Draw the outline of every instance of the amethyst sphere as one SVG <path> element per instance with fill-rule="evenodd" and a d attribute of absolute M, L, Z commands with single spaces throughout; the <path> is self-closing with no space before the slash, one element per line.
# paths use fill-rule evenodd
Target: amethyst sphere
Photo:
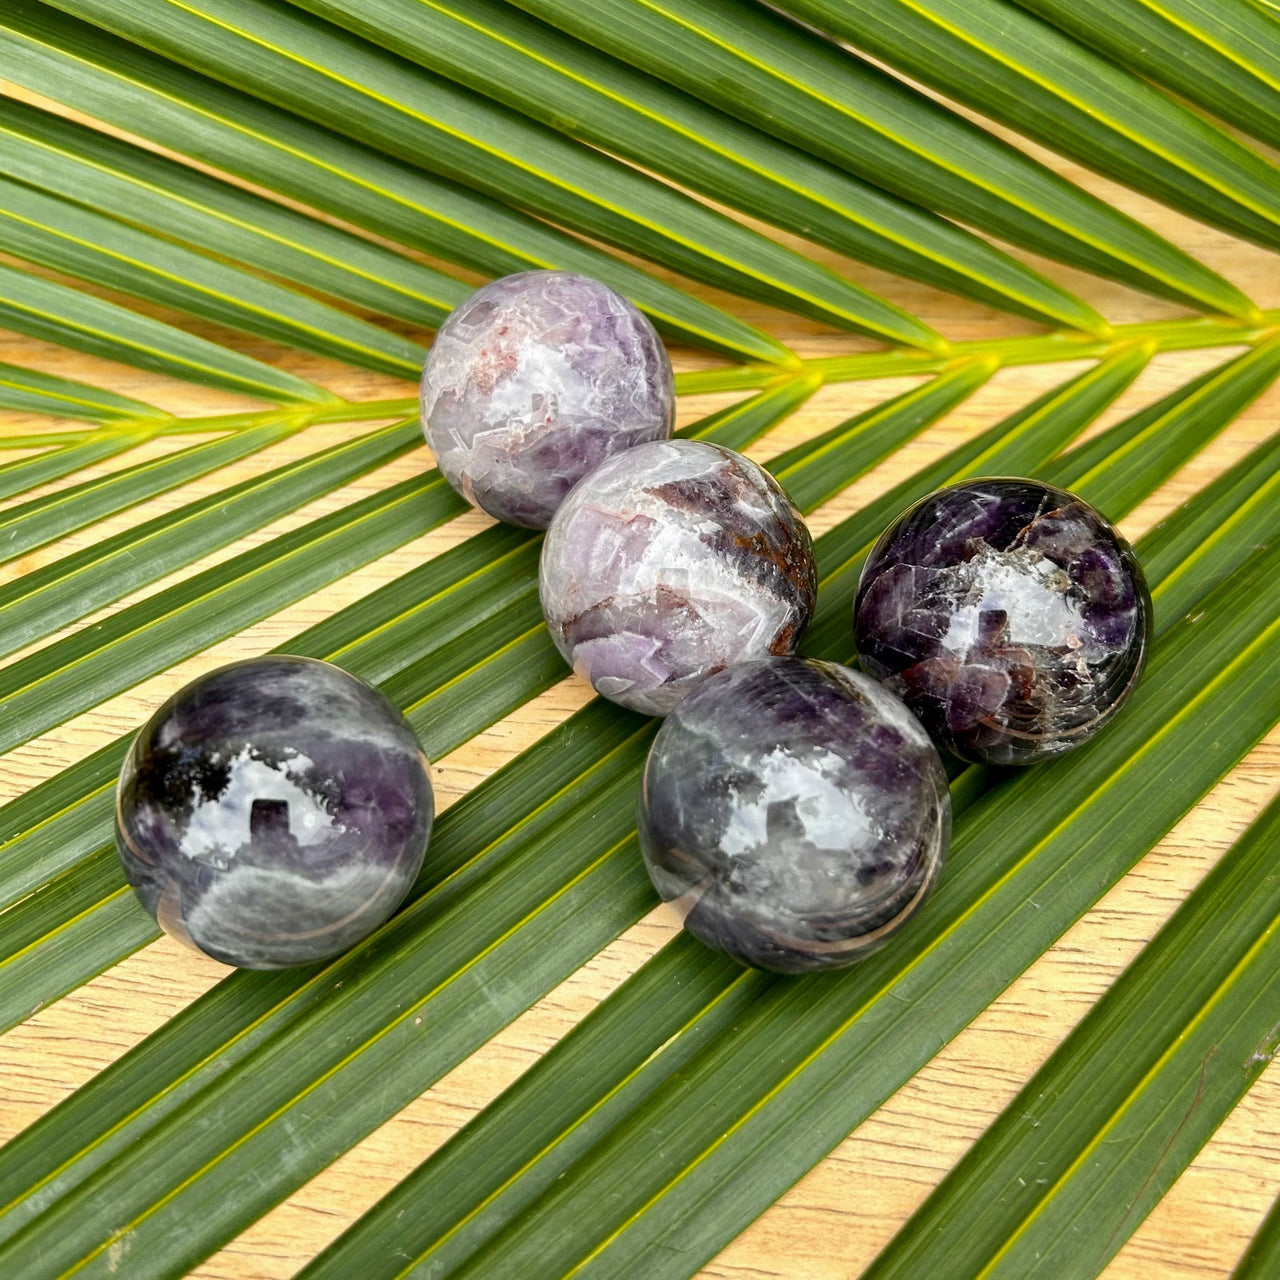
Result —
<path fill-rule="evenodd" d="M 673 374 L 664 346 L 648 320 L 626 299 L 597 280 L 564 271 L 531 271 L 501 278 L 475 292 L 452 312 L 441 327 L 427 357 L 421 382 L 421 421 L 443 476 L 471 503 L 504 522 L 543 529 L 570 488 L 605 459 L 636 444 L 671 436 L 675 402 Z"/>
<path fill-rule="evenodd" d="M 1097 510 L 1069 492 L 1033 480 L 992 477 L 942 488 L 906 511 L 883 534 L 864 565 L 855 604 L 855 640 L 863 666 L 907 702 L 940 744 L 965 760 L 998 765 L 1027 765 L 1055 756 L 1089 739 L 1108 723 L 1129 695 L 1141 673 L 1153 611 L 1142 571 L 1129 545 Z"/>
<path fill-rule="evenodd" d="M 685 927 L 703 942 L 750 966 L 792 973 L 842 967 L 878 947 L 914 913 L 937 878 L 950 836 L 950 800 L 943 764 L 927 734 L 901 701 L 862 673 L 828 662 L 782 656 L 738 665 L 707 679 L 665 720 L 652 745 L 645 768 L 638 818 L 641 851 L 656 890 L 683 911 Z"/>
<path fill-rule="evenodd" d="M 408 893 L 422 864 L 432 824 L 433 798 L 426 759 L 399 711 L 379 691 L 333 665 L 305 658 L 273 655 L 232 664 L 196 679 L 164 704 L 139 732 L 122 766 L 117 793 L 117 846 L 128 878 L 144 906 L 166 932 L 217 960 L 247 968 L 279 968 L 327 959 L 348 948 L 387 919 Z"/>
<path fill-rule="evenodd" d="M 629 708 L 651 715 L 665 715 L 704 677 L 736 662 L 791 652 L 812 614 L 816 593 L 816 573 L 811 540 L 803 520 L 777 482 L 748 458 L 710 443 L 679 439 L 644 444 L 608 460 L 576 486 L 555 516 L 543 546 L 540 575 L 541 604 L 553 640 L 566 661 L 601 694 Z"/>

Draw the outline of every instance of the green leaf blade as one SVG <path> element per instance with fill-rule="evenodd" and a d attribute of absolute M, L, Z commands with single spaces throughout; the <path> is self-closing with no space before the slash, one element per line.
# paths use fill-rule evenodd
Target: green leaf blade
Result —
<path fill-rule="evenodd" d="M 170 416 L 163 410 L 126 396 L 61 377 L 6 363 L 0 363 L 0 407 L 21 412 L 39 413 L 54 417 L 101 423 L 121 423 L 147 419 L 165 420 Z"/>
<path fill-rule="evenodd" d="M 39 454 L 0 464 L 0 498 L 9 498 L 127 451 L 147 437 L 145 432 L 122 430 L 109 433 L 95 433 L 89 438 L 77 444 L 53 448 Z"/>
<path fill-rule="evenodd" d="M 587 6 L 571 0 L 513 0 L 521 9 L 770 133 L 916 203 L 1047 256 L 1196 307 L 1245 316 L 1255 315 L 1255 306 L 1232 285 L 1187 254 L 975 126 L 862 61 L 760 7 L 723 0 L 599 0 Z"/>
<path fill-rule="evenodd" d="M 432 330 L 471 291 L 468 285 L 400 254 L 143 149 L 9 98 L 0 100 L 0 172 L 39 189 L 371 311 Z"/>
<path fill-rule="evenodd" d="M 176 161 L 0 98 L 0 214 L 21 257 L 227 323 L 237 306 L 259 334 L 302 348 L 316 320 L 328 355 L 366 331 L 313 294 L 427 328 L 464 285 L 428 268 L 396 279 L 403 248 L 469 266 L 600 265 L 670 333 L 756 363 L 684 373 L 678 389 L 762 391 L 681 434 L 744 444 L 828 380 L 923 374 L 929 381 L 772 462 L 802 508 L 812 511 L 1006 366 L 1086 357 L 1102 362 L 862 509 L 819 542 L 823 603 L 807 651 L 848 659 L 848 602 L 875 526 L 923 485 L 1001 470 L 1060 478 L 1115 516 L 1133 509 L 1272 382 L 1280 368 L 1275 325 L 1222 278 L 901 83 L 744 0 L 601 0 L 581 14 L 563 0 L 369 0 L 69 0 L 61 7 L 25 0 L 0 15 L 0 72 L 168 151 Z M 953 780 L 959 853 L 920 922 L 935 933 L 899 963 L 876 959 L 840 994 L 740 972 L 680 937 L 307 1272 L 493 1275 L 683 1276 L 839 1139 L 1080 911 L 1280 713 L 1280 622 L 1274 617 L 1280 440 L 1259 447 L 1139 543 L 1157 602 L 1153 675 L 1117 730 L 1089 746 L 1058 791 L 973 768 Z M 286 975 L 233 975 L 0 1152 L 0 1273 L 169 1276 L 197 1264 L 461 1060 L 643 913 L 652 901 L 628 813 L 652 726 L 594 703 L 450 810 L 405 912 L 335 965 Z M 536 534 L 492 527 L 293 640 L 379 681 L 433 755 L 449 752 L 567 674 L 539 618 Z M 390 489 L 0 670 L 0 753 L 357 566 L 463 509 L 435 474 Z M 1244 1086 L 1213 1055 L 1252 1060 L 1268 985 L 1238 951 L 1265 922 L 1236 913 L 1234 974 L 1195 1008 L 1138 1002 L 1161 1058 L 1127 1094 L 1078 1091 L 1054 1135 L 1116 1159 L 1094 1175 L 1067 1168 L 1042 1206 L 983 1237 L 992 1272 L 1015 1280 L 1073 1242 L 1078 1225 L 1107 1221 L 1117 1244 Z M 0 1027 L 16 1023 L 157 936 L 120 879 L 109 831 L 118 742 L 0 811 Z M 78 312 L 37 272 L 6 296 L 0 267 L 0 323 L 286 406 L 225 417 L 225 437 L 0 512 L 0 543 L 19 555 L 315 421 L 365 421 L 368 410 L 262 365 L 120 309 Z M 287 467 L 147 522 L 0 588 L 11 650 L 283 512 L 317 475 Z M 668 200 L 660 181 L 703 164 L 702 192 L 838 250 L 1072 330 L 950 346 L 917 318 L 787 252 L 772 256 L 703 205 Z M 127 411 L 90 387 L 0 370 L 0 406 L 85 404 L 104 429 L 14 433 L 0 445 L 48 452 L 0 468 L 1 496 L 162 435 L 217 430 L 215 421 Z M 1168 297 L 1243 316 L 1109 328 L 1085 304 L 901 198 L 907 187 L 962 221 L 967 201 L 1061 257 Z M 750 277 L 753 297 L 901 345 L 896 349 L 802 361 L 759 331 L 586 243 L 583 232 L 719 285 Z M 1272 234 L 1271 175 L 1174 105 L 1183 143 L 1146 182 L 1171 182 L 1209 218 L 1255 219 L 1254 238 Z M 1238 343 L 1250 351 L 1067 453 L 1067 444 L 1160 351 Z M 613 22 L 621 46 L 661 28 L 682 51 L 657 82 L 516 12 L 563 6 L 573 22 Z M 88 11 L 192 66 L 165 60 L 67 15 Z M 963 0 L 867 0 L 870 11 L 964 10 Z M 1107 162 L 1136 169 L 1174 136 L 1160 130 Z M 1091 1147 L 1090 1119 L 1131 1146 L 1126 1153 Z M 379 236 L 379 246 L 297 209 L 298 203 Z M 406 423 L 380 435 L 390 454 L 418 440 Z M 1019 17 L 1058 0 L 989 0 Z M 718 95 L 705 107 L 677 88 L 683 75 Z M 243 89 L 220 86 L 192 67 L 235 72 Z M 409 374 L 422 351 L 388 334 Z M 256 183 L 260 197 L 185 161 Z M 1202 0 L 1160 0 L 1161 20 Z M 375 421 L 412 413 L 403 397 Z"/>
<path fill-rule="evenodd" d="M 420 374 L 425 348 L 294 291 L 24 185 L 0 177 L 0 229 L 11 252 L 43 266 L 287 345 L 410 380 Z"/>
<path fill-rule="evenodd" d="M 111 836 L 111 792 L 127 747 L 127 739 L 116 740 L 0 808 L 0 909 L 5 909 L 56 879 L 103 848 Z"/>
<path fill-rule="evenodd" d="M 608 1018 L 593 1013 L 485 1111 L 485 1126 L 465 1126 L 436 1156 L 403 1182 L 299 1273 L 299 1280 L 342 1280 L 357 1273 L 367 1278 L 449 1273 L 545 1190 L 569 1164 L 655 1088 L 669 1070 L 676 1070 L 717 1036 L 728 1035 L 771 979 L 745 970 L 683 934 L 638 971 L 613 995 Z M 675 1057 L 646 1072 L 656 1038 L 664 1035 L 675 1044 Z M 578 1081 L 574 1091 L 562 1088 L 567 1075 Z M 583 1112 L 585 1098 L 595 1103 Z"/>
<path fill-rule="evenodd" d="M 409 246 L 490 275 L 553 267 L 581 271 L 607 282 L 637 302 L 666 334 L 733 356 L 785 365 L 796 359 L 782 344 L 730 314 L 601 251 L 479 193 L 393 159 L 141 49 L 45 5 L 32 3 L 0 13 L 0 74 L 28 88 L 134 134 Z"/>
<path fill-rule="evenodd" d="M 169 490 L 284 439 L 298 427 L 294 421 L 287 419 L 282 423 L 268 423 L 127 468 L 0 511 L 0 560 L 7 562 L 82 527 Z M 15 619 L 6 608 L 4 634 L 0 636 L 0 654 L 11 652 L 28 641 L 16 637 Z M 0 587 L 0 609 L 5 608 L 6 597 L 11 598 L 17 582 Z M 27 580 L 35 575 L 26 573 L 21 580 L 23 595 L 31 588 Z"/>
<path fill-rule="evenodd" d="M 131 0 L 123 5 L 97 0 L 61 0 L 57 6 L 387 152 L 580 232 L 616 244 L 693 277 L 846 328 L 881 335 L 897 309 L 831 272 L 639 172 L 417 68 L 300 11 L 266 0 L 205 0 L 181 7 L 162 0 Z M 915 343 L 936 347 L 941 340 L 915 321 Z"/>
<path fill-rule="evenodd" d="M 429 5 L 395 0 L 306 0 L 302 7 L 540 121 L 760 218 L 879 267 L 1051 323 L 1105 333 L 1107 323 L 1085 303 L 973 236 L 831 166 L 824 165 L 651 78 L 493 0 L 437 0 Z M 937 336 L 899 314 L 881 326 L 881 336 L 928 348 L 936 346 Z"/>
<path fill-rule="evenodd" d="M 865 1274 L 868 1280 L 919 1275 L 940 1265 L 972 1275 L 1090 1280 L 1102 1270 L 1261 1072 L 1275 1037 L 1274 1007 L 1267 995 L 1280 953 L 1280 879 L 1269 873 L 1280 828 L 1280 804 L 1274 803 L 1227 854 L 910 1219 Z M 1065 1248 L 1064 1236 L 1089 1243 Z"/>
<path fill-rule="evenodd" d="M 996 372 L 996 360 L 963 361 L 919 387 L 890 399 L 769 462 L 769 469 L 802 511 L 811 511 L 831 498 L 847 484 L 846 476 L 859 474 L 962 403 Z"/>
<path fill-rule="evenodd" d="M 1124 65 L 1174 91 L 1274 147 L 1280 146 L 1280 57 L 1273 20 L 1243 0 L 1160 0 L 1159 5 L 1140 0 L 1123 0 L 1113 5 L 1094 0 L 1068 4 L 1061 0 L 1015 0 L 1021 6 Z"/>
<path fill-rule="evenodd" d="M 32 571 L 0 587 L 0 609 L 4 609 L 5 627 L 0 639 L 0 654 L 6 655 L 50 635 L 54 630 L 223 546 L 355 478 L 367 470 L 371 459 L 384 458 L 385 442 L 363 440 L 357 437 L 259 475 L 136 525 Z M 232 437 L 174 455 L 172 465 L 144 464 L 140 471 L 88 487 L 95 500 L 112 506 L 118 493 L 133 494 L 138 479 L 162 491 L 175 476 L 225 457 L 252 453 L 302 428 L 296 420 L 244 429 Z M 69 511 L 63 511 L 56 497 L 38 504 L 52 520 L 75 520 L 79 514 L 74 498 Z M 400 436 L 400 446 L 413 440 L 411 431 Z"/>
<path fill-rule="evenodd" d="M 1275 508 L 1280 481 L 1280 436 L 1272 436 L 1138 540 L 1135 549 L 1151 581 L 1158 629 L 1189 613 L 1207 590 L 1221 580 L 1228 565 L 1236 565 L 1259 548 L 1272 533 L 1264 513 Z"/>
<path fill-rule="evenodd" d="M 96 704 L 113 689 L 120 691 L 215 642 L 458 514 L 465 505 L 435 471 L 380 492 L 207 570 L 112 615 L 95 627 L 78 631 L 0 669 L 0 704 L 5 708 L 0 750 L 8 749 Z M 417 446 L 417 424 L 389 430 L 366 442 L 368 468 Z M 216 594 L 220 608 L 212 612 L 205 603 Z"/>
<path fill-rule="evenodd" d="M 1280 1201 L 1276 1201 L 1262 1225 L 1247 1248 L 1230 1280 L 1263 1280 L 1275 1274 L 1280 1262 Z"/>
<path fill-rule="evenodd" d="M 1003 0 L 973 7 L 962 0 L 878 0 L 854 6 L 834 0 L 788 0 L 787 11 L 887 60 L 890 64 L 1096 170 L 1202 220 L 1272 248 L 1280 244 L 1280 172 L 1212 124 L 1045 22 Z"/>
<path fill-rule="evenodd" d="M 212 385 L 266 401 L 314 403 L 333 399 L 328 393 L 313 384 L 201 338 L 93 296 L 7 266 L 0 266 L 0 323 L 9 328 L 65 346 L 183 380 Z"/>
<path fill-rule="evenodd" d="M 1280 373 L 1280 339 L 1272 339 L 1183 388 L 1143 413 L 1136 414 L 1046 468 L 1044 478 L 1077 492 L 1117 520 L 1151 491 L 1145 473 L 1161 455 L 1170 473 L 1192 458 L 1206 442 L 1269 388 Z"/>

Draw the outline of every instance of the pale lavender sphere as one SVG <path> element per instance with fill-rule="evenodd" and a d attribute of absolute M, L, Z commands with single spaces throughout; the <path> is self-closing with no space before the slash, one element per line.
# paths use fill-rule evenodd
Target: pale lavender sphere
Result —
<path fill-rule="evenodd" d="M 811 616 L 816 596 L 816 570 L 809 530 L 784 491 L 766 471 L 738 453 L 706 442 L 676 439 L 640 445 L 608 460 L 576 486 L 552 520 L 543 548 L 540 573 L 541 602 L 550 633 L 561 654 L 602 696 L 648 715 L 666 715 L 705 677 L 735 663 L 792 651 Z"/>
<path fill-rule="evenodd" d="M 671 436 L 675 402 L 673 372 L 663 344 L 645 316 L 616 291 L 589 277 L 562 271 L 531 271 L 500 278 L 472 294 L 444 321 L 427 356 L 421 383 L 421 422 L 442 474 L 469 502 L 504 522 L 544 529 L 572 485 L 607 458 L 640 443 Z"/>

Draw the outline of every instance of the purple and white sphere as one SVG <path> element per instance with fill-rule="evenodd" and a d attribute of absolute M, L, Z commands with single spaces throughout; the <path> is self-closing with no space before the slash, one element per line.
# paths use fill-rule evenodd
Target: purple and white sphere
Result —
<path fill-rule="evenodd" d="M 707 442 L 678 439 L 643 444 L 609 459 L 576 486 L 554 517 L 543 546 L 540 570 L 541 603 L 551 636 L 562 655 L 601 695 L 648 715 L 667 715 L 702 678 L 731 664 L 792 651 L 812 614 L 816 595 L 816 571 L 811 539 L 802 518 L 774 478 L 743 455 Z"/>
<path fill-rule="evenodd" d="M 117 793 L 116 843 L 127 877 L 143 905 L 166 932 L 218 961 L 247 968 L 280 968 L 328 959 L 351 946 L 386 920 L 407 895 L 422 865 L 433 820 L 433 795 L 426 758 L 400 712 L 376 689 L 335 666 L 307 658 L 271 655 L 231 664 L 194 680 L 163 705 L 137 735 L 121 769 Z"/>
<path fill-rule="evenodd" d="M 428 353 L 421 381 L 421 422 L 442 474 L 469 502 L 502 521 L 530 528 L 544 529 L 572 485 L 607 458 L 640 443 L 671 436 L 675 404 L 673 372 L 665 348 L 650 322 L 631 302 L 598 280 L 565 271 L 530 271 L 497 279 L 465 299 L 446 319 Z"/>
<path fill-rule="evenodd" d="M 1054 757 L 1086 741 L 1107 725 L 1130 695 L 1143 667 L 1153 610 L 1141 568 L 1128 544 L 1102 515 L 1074 494 L 1034 480 L 990 477 L 941 489 L 908 509 L 882 535 L 864 565 L 855 604 L 855 642 L 863 666 L 905 700 L 941 745 L 965 760 L 996 765 L 1026 765 Z"/>
<path fill-rule="evenodd" d="M 950 838 L 950 797 L 941 758 L 925 731 L 901 701 L 866 675 L 833 663 L 784 656 L 737 665 L 705 680 L 664 722 L 652 745 L 644 772 L 638 819 L 641 852 L 657 893 L 682 911 L 685 928 L 705 943 L 750 966 L 793 973 L 843 967 L 880 946 L 916 912 L 937 879 Z"/>

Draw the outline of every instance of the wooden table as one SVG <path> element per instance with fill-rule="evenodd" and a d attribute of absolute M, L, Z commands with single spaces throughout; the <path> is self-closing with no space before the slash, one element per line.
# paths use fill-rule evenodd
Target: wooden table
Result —
<path fill-rule="evenodd" d="M 808 1280 L 854 1277 L 1280 786 L 1280 733 L 1271 734 L 1117 887 L 978 1019 L 702 1273 L 740 1280 L 766 1276 Z M 255 1280 L 289 1276 L 535 1060 L 674 933 L 665 907 L 653 913 L 384 1126 L 193 1273 L 198 1277 Z M 0 1140 L 9 1138 L 215 983 L 226 970 L 163 939 L 0 1038 Z M 1280 1186 L 1280 1073 L 1273 1065 L 1107 1270 L 1109 1280 L 1158 1280 L 1226 1275 Z M 469 514 L 0 759 L 0 803 L 131 728 L 191 676 L 233 658 L 259 654 L 487 524 Z M 1059 365 L 1005 370 L 967 404 L 815 514 L 814 532 L 822 532 L 899 478 L 1075 371 Z M 1280 259 L 1181 218 L 1055 159 L 1054 165 L 1144 219 L 1247 289 L 1264 306 L 1280 306 Z M 585 701 L 583 685 L 569 679 L 434 765 L 437 796 L 447 805 Z M 0 334 L 0 360 L 32 365 L 151 399 L 183 413 L 212 413 L 241 407 L 231 396 L 189 388 L 20 337 Z M 0 567 L 0 582 L 239 478 L 333 442 L 353 427 L 317 427 L 267 452 Z M 1280 402 L 1274 388 L 1123 525 L 1134 537 L 1274 429 Z M 1032 326 L 827 255 L 836 268 L 896 299 L 956 340 L 1030 332 Z M 828 386 L 751 453 L 764 458 L 903 388 L 901 381 Z M 357 398 L 410 394 L 406 385 L 236 337 L 235 345 Z M 198 563 L 191 572 L 430 465 L 425 448 Z M 860 349 L 860 341 L 763 308 L 717 297 L 810 357 Z M 1222 351 L 1158 358 L 1102 422 L 1108 423 L 1228 356 Z M 1041 264 L 1118 322 L 1172 317 L 1174 309 L 1071 270 Z M 93 471 L 100 473 L 190 442 L 156 440 Z M 731 400 L 703 396 L 681 403 L 683 422 Z M 705 363 L 695 353 L 677 352 L 680 368 Z"/>

